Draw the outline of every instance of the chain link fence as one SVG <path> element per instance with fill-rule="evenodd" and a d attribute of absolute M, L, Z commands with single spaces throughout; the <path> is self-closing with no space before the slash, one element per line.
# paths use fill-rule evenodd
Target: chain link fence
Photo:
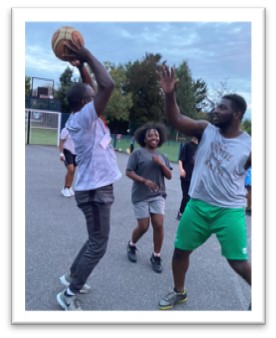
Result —
<path fill-rule="evenodd" d="M 53 145 L 58 146 L 61 126 L 61 119 L 62 115 L 60 112 L 40 110 L 41 109 L 29 109 L 25 108 L 25 144 L 32 144 Z"/>

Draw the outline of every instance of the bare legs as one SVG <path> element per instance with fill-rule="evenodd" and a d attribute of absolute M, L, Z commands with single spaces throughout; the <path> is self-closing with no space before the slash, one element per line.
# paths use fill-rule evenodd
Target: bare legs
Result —
<path fill-rule="evenodd" d="M 68 166 L 67 164 L 67 172 L 65 178 L 65 185 L 63 186 L 67 187 L 71 187 L 73 183 L 74 176 L 75 170 L 75 166 L 73 164 L 69 164 Z"/>
<path fill-rule="evenodd" d="M 184 290 L 185 280 L 186 274 L 189 267 L 189 257 L 192 251 L 185 251 L 175 248 L 172 260 L 172 267 L 174 283 L 175 289 L 179 292 Z M 248 261 L 244 260 L 240 261 L 238 260 L 228 260 L 230 265 L 236 273 L 237 273 L 251 286 L 251 265 Z"/>
<path fill-rule="evenodd" d="M 154 252 L 156 253 L 160 253 L 162 246 L 164 235 L 164 230 L 163 226 L 164 220 L 164 216 L 159 214 L 151 214 L 150 218 L 137 219 L 138 224 L 136 228 L 135 228 L 132 234 L 132 242 L 136 244 L 139 240 L 144 234 L 148 229 L 151 221 L 153 229 L 153 238 Z"/>
<path fill-rule="evenodd" d="M 233 260 L 228 260 L 228 262 L 235 272 L 238 273 L 251 287 L 251 265 L 248 261 L 244 260 L 245 261 Z"/>
<path fill-rule="evenodd" d="M 184 290 L 185 281 L 186 273 L 189 267 L 189 257 L 192 252 L 193 251 L 185 251 L 175 248 L 173 255 L 172 264 L 173 277 L 174 281 L 174 286 L 176 291 L 180 292 Z"/>

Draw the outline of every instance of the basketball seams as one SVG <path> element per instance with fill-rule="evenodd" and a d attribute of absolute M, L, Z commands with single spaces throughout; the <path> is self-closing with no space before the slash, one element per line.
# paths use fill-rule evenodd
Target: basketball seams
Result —
<path fill-rule="evenodd" d="M 64 61 L 68 61 L 66 59 L 62 57 L 62 53 L 69 53 L 68 49 L 66 47 L 63 42 L 65 40 L 69 40 L 76 42 L 80 39 L 81 42 L 84 46 L 84 40 L 80 32 L 75 29 L 75 28 L 68 26 L 64 26 L 59 29 L 53 34 L 52 41 L 52 48 L 56 57 Z"/>

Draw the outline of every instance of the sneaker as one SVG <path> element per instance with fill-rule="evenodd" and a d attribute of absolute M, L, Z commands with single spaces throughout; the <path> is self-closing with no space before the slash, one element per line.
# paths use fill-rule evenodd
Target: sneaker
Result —
<path fill-rule="evenodd" d="M 155 272 L 160 273 L 162 272 L 163 268 L 161 262 L 161 257 L 154 256 L 153 253 L 150 259 L 152 266 L 152 268 Z"/>
<path fill-rule="evenodd" d="M 82 309 L 76 296 L 77 295 L 73 295 L 71 296 L 66 294 L 66 290 L 65 290 L 57 294 L 56 298 L 59 305 L 66 311 L 82 311 Z"/>
<path fill-rule="evenodd" d="M 177 220 L 180 220 L 182 216 L 182 215 L 179 211 L 176 217 Z"/>
<path fill-rule="evenodd" d="M 69 188 L 69 190 L 72 197 L 73 195 L 74 197 L 75 193 L 72 187 Z"/>
<path fill-rule="evenodd" d="M 177 292 L 173 290 L 172 290 L 165 296 L 160 300 L 159 305 L 159 309 L 162 310 L 166 310 L 171 309 L 174 305 L 184 303 L 187 301 L 187 297 L 186 290 L 185 290 L 181 292 Z"/>
<path fill-rule="evenodd" d="M 67 287 L 69 286 L 72 279 L 69 274 L 65 274 L 59 278 L 61 283 L 65 286 Z M 79 292 L 82 294 L 86 294 L 90 292 L 91 290 L 91 289 L 90 285 L 86 284 L 85 283 L 83 287 Z"/>
<path fill-rule="evenodd" d="M 132 262 L 136 263 L 137 259 L 136 250 L 138 249 L 134 246 L 130 245 L 130 243 L 128 243 L 127 249 L 127 253 L 128 259 Z"/>
<path fill-rule="evenodd" d="M 64 188 L 61 190 L 61 194 L 65 197 L 71 197 L 70 189 L 68 188 Z"/>

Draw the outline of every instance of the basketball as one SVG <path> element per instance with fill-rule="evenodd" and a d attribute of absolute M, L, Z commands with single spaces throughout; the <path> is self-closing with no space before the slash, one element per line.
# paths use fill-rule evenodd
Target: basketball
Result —
<path fill-rule="evenodd" d="M 64 44 L 65 41 L 71 41 L 77 44 L 79 39 L 81 43 L 84 47 L 84 39 L 82 35 L 79 31 L 72 27 L 68 26 L 64 26 L 60 28 L 53 34 L 52 39 L 52 49 L 57 58 L 64 61 L 70 61 L 70 58 L 62 56 L 63 53 L 68 54 L 70 54 L 70 52 L 66 46 Z"/>

